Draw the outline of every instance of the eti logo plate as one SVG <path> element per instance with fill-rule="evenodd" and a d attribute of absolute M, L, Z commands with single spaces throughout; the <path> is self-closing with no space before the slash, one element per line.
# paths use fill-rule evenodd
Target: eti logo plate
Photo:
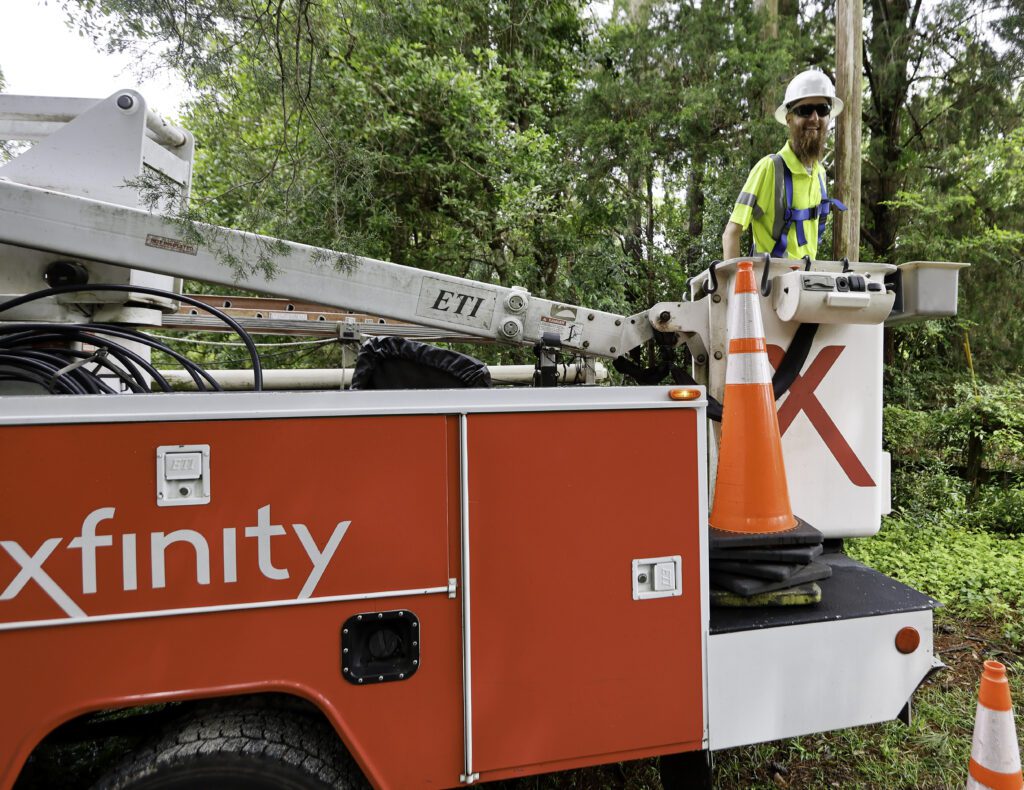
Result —
<path fill-rule="evenodd" d="M 471 326 L 483 329 L 490 329 L 495 308 L 496 296 L 494 292 L 462 283 L 456 284 L 436 278 L 424 277 L 417 304 L 416 315 L 459 325 Z"/>

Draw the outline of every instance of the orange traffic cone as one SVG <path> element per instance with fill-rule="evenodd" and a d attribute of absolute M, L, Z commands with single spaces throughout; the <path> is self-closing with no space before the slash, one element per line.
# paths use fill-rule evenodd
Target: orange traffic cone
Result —
<path fill-rule="evenodd" d="M 1004 665 L 997 661 L 987 660 L 984 665 L 980 688 L 966 790 L 1020 790 L 1024 787 L 1019 748 L 1015 730 L 1009 686 Z"/>
<path fill-rule="evenodd" d="M 718 468 L 713 509 L 708 522 L 712 527 L 727 532 L 751 534 L 768 534 L 789 531 L 797 525 L 790 503 L 783 459 L 780 434 L 756 283 L 751 261 L 741 261 L 739 265 L 727 313 L 729 343 Z"/>

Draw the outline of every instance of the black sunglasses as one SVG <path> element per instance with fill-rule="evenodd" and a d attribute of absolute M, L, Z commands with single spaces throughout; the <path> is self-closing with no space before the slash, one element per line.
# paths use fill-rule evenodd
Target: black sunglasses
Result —
<path fill-rule="evenodd" d="M 791 111 L 802 118 L 809 118 L 815 111 L 820 118 L 829 118 L 833 107 L 826 102 L 821 104 L 804 104 L 791 109 Z"/>

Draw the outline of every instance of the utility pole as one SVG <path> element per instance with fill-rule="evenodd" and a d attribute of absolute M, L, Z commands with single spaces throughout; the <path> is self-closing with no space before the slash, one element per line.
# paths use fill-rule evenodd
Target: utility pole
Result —
<path fill-rule="evenodd" d="M 863 0 L 837 0 L 836 13 L 836 81 L 837 95 L 844 101 L 844 112 L 837 118 L 836 139 L 836 167 L 835 196 L 848 205 L 848 212 L 835 212 L 833 228 L 834 245 L 833 249 L 835 261 L 847 257 L 851 262 L 859 259 L 861 186 L 862 85 L 863 63 Z"/>

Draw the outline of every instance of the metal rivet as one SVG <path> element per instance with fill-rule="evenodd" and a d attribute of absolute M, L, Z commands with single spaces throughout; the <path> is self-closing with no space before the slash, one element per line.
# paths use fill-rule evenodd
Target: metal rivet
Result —
<path fill-rule="evenodd" d="M 723 356 L 722 352 L 721 351 L 718 351 L 714 352 L 714 358 L 717 360 L 721 360 Z"/>
<path fill-rule="evenodd" d="M 383 613 L 378 613 L 378 619 L 382 619 L 383 617 Z"/>
<path fill-rule="evenodd" d="M 357 621 L 361 621 L 363 619 L 363 615 L 357 615 Z"/>
<path fill-rule="evenodd" d="M 349 629 L 347 628 L 343 628 L 343 634 L 345 634 L 349 633 Z"/>
<path fill-rule="evenodd" d="M 592 314 L 588 314 L 588 320 L 593 321 L 595 317 L 594 314 L 590 313 Z"/>
<path fill-rule="evenodd" d="M 719 294 L 714 294 L 712 297 L 712 301 L 716 303 L 720 303 L 721 301 L 721 295 Z"/>
<path fill-rule="evenodd" d="M 418 665 L 418 660 L 414 659 L 413 662 L 414 665 Z"/>
<path fill-rule="evenodd" d="M 416 646 L 418 646 L 418 641 L 413 641 L 412 645 L 415 647 Z"/>
<path fill-rule="evenodd" d="M 400 617 L 404 616 L 405 612 L 403 611 L 399 611 L 398 614 L 399 618 Z"/>
<path fill-rule="evenodd" d="M 670 311 L 664 310 L 659 315 L 659 321 L 663 323 L 669 321 L 671 317 Z"/>
<path fill-rule="evenodd" d="M 707 358 L 705 354 L 701 354 L 696 357 L 696 361 L 699 365 L 703 365 L 707 362 Z"/>
<path fill-rule="evenodd" d="M 117 98 L 116 103 L 119 108 L 123 110 L 130 110 L 134 104 L 134 100 L 133 97 L 127 94 L 123 94 Z"/>
<path fill-rule="evenodd" d="M 399 679 L 404 679 L 405 676 L 404 673 L 400 673 L 399 675 Z"/>
<path fill-rule="evenodd" d="M 343 673 L 347 674 L 349 671 L 350 670 L 346 667 L 347 668 L 343 668 Z"/>
<path fill-rule="evenodd" d="M 640 573 L 637 578 L 638 583 L 643 584 L 647 583 L 648 577 L 646 573 Z"/>
<path fill-rule="evenodd" d="M 621 319 L 616 319 L 614 323 L 615 326 L 620 326 L 622 322 Z"/>
<path fill-rule="evenodd" d="M 616 347 L 613 346 L 609 348 L 611 353 L 615 353 L 616 351 Z"/>
<path fill-rule="evenodd" d="M 359 678 L 358 681 L 359 684 L 361 684 L 365 681 L 364 680 L 363 678 Z"/>
<path fill-rule="evenodd" d="M 412 626 L 414 628 L 418 627 L 418 623 L 413 621 Z"/>
<path fill-rule="evenodd" d="M 384 676 L 382 675 L 381 674 L 378 678 L 379 681 L 383 681 L 384 680 Z"/>
<path fill-rule="evenodd" d="M 589 348 L 590 344 L 590 342 L 585 340 L 584 342 L 583 340 L 582 347 L 585 348 Z"/>
<path fill-rule="evenodd" d="M 349 649 L 347 648 L 343 648 L 343 654 L 347 654 L 349 651 Z"/>

